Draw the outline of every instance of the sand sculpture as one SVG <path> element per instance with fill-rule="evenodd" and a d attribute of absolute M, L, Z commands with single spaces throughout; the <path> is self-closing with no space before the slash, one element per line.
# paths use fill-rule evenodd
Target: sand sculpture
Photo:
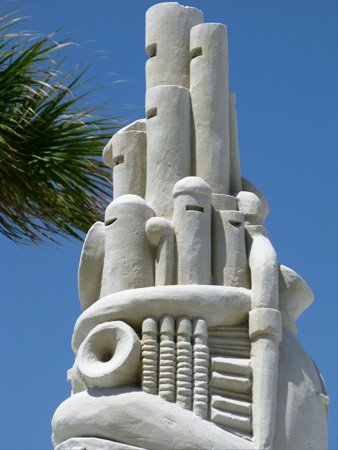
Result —
<path fill-rule="evenodd" d="M 264 225 L 268 210 L 266 200 L 253 184 L 241 177 L 239 158 L 235 97 L 228 89 L 227 29 L 223 24 L 205 23 L 199 10 L 174 3 L 161 3 L 150 8 L 146 15 L 146 50 L 149 56 L 146 66 L 146 117 L 127 126 L 114 135 L 102 153 L 105 163 L 113 169 L 114 199 L 106 209 L 105 222 L 96 222 L 89 231 L 83 246 L 79 269 L 79 295 L 83 312 L 76 322 L 72 344 L 76 359 L 68 374 L 73 394 L 59 406 L 53 418 L 53 442 L 56 450 L 207 449 L 327 449 L 327 396 L 319 371 L 297 341 L 295 321 L 314 299 L 309 287 L 294 271 L 280 264 Z"/>

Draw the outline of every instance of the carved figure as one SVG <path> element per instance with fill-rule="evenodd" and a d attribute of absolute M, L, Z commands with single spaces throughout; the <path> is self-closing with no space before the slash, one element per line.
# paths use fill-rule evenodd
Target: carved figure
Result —
<path fill-rule="evenodd" d="M 83 312 L 76 322 L 72 342 L 76 360 L 68 375 L 73 394 L 60 405 L 52 418 L 54 450 L 143 450 L 207 450 L 262 450 L 327 449 L 327 394 L 318 370 L 297 341 L 295 321 L 313 301 L 312 291 L 294 271 L 280 264 L 264 225 L 268 210 L 266 199 L 251 182 L 241 177 L 235 99 L 228 89 L 227 31 L 225 25 L 203 23 L 203 14 L 196 9 L 173 3 L 162 3 L 149 8 L 146 17 L 146 47 L 149 57 L 147 64 L 146 118 L 135 122 L 116 133 L 103 150 L 104 162 L 113 169 L 114 199 L 106 209 L 105 222 L 96 222 L 89 231 L 83 246 L 79 268 L 79 296 Z"/>
<path fill-rule="evenodd" d="M 144 198 L 145 192 L 146 162 L 147 143 L 146 142 L 146 128 L 145 119 L 134 122 L 118 131 L 107 144 L 103 152 L 103 159 L 106 165 L 113 169 L 114 198 L 118 197 L 125 194 L 133 194 Z"/>

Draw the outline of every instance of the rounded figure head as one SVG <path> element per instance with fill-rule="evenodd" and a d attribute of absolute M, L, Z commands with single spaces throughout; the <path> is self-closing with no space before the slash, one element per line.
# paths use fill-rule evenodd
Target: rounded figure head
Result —
<path fill-rule="evenodd" d="M 199 177 L 189 176 L 191 177 L 186 177 L 182 179 L 176 183 L 173 189 L 173 196 L 174 198 L 179 195 L 183 194 L 194 195 L 202 195 L 211 198 L 212 191 L 208 183 Z"/>
<path fill-rule="evenodd" d="M 255 193 L 246 191 L 241 191 L 237 194 L 238 206 L 239 210 L 244 213 L 245 221 L 254 224 L 262 224 L 264 221 L 268 213 L 268 209 L 267 206 Z"/>
<path fill-rule="evenodd" d="M 121 290 L 151 286 L 154 284 L 154 262 L 151 250 L 146 236 L 145 227 L 147 220 L 155 215 L 153 211 L 142 198 L 131 194 L 118 197 L 106 208 L 105 219 L 105 251 L 102 280 L 101 297 Z"/>

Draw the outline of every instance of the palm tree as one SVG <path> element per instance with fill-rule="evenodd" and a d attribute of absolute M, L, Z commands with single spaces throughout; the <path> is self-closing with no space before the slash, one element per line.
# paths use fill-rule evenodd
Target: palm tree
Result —
<path fill-rule="evenodd" d="M 67 42 L 54 42 L 54 35 L 35 39 L 31 34 L 11 32 L 19 19 L 7 14 L 0 19 L 0 233 L 17 242 L 30 243 L 62 236 L 80 238 L 79 231 L 84 231 L 101 216 L 110 191 L 106 170 L 98 159 L 104 144 L 111 136 L 114 122 L 98 114 L 97 110 L 82 106 L 88 93 L 82 94 L 84 70 L 77 76 L 64 75 L 61 71 L 63 62 L 62 51 Z"/>

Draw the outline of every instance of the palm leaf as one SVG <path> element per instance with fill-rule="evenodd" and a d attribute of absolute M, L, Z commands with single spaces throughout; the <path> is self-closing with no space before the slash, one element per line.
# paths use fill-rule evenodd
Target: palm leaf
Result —
<path fill-rule="evenodd" d="M 86 231 L 94 221 L 100 219 L 110 196 L 110 185 L 106 170 L 98 160 L 104 145 L 116 127 L 113 120 L 98 114 L 95 109 L 83 105 L 89 94 L 82 92 L 85 71 L 73 76 L 62 75 L 61 69 L 63 62 L 62 49 L 66 42 L 56 43 L 53 35 L 33 40 L 27 33 L 9 33 L 9 29 L 18 22 L 16 17 L 4 16 L 0 21 L 0 232 L 12 240 L 25 243 L 50 239 L 54 240 L 56 236 L 80 237 L 79 231 Z"/>

